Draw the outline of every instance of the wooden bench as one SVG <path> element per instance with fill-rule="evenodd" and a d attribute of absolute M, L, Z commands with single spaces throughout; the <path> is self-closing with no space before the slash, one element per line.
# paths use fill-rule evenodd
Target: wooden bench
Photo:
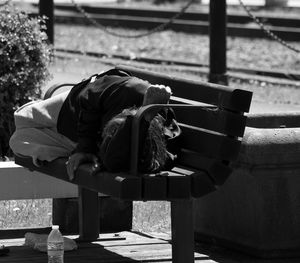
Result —
<path fill-rule="evenodd" d="M 238 156 L 246 123 L 246 117 L 244 113 L 249 111 L 252 96 L 251 92 L 219 85 L 173 77 L 126 66 L 119 66 L 118 68 L 129 71 L 135 76 L 155 84 L 162 84 L 170 86 L 173 92 L 169 105 L 163 105 L 173 108 L 182 131 L 182 153 L 179 159 L 179 165 L 171 171 L 167 171 L 164 175 L 146 174 L 138 174 L 137 167 L 139 122 L 145 112 L 154 107 L 162 107 L 162 105 L 149 105 L 140 110 L 135 117 L 132 128 L 131 155 L 131 170 L 127 173 L 117 173 L 101 172 L 91 176 L 91 165 L 86 164 L 79 167 L 75 180 L 71 182 L 79 186 L 79 202 L 80 224 L 79 234 L 82 239 L 91 240 L 99 238 L 99 225 L 97 213 L 98 192 L 117 198 L 134 201 L 139 200 L 147 201 L 156 200 L 171 201 L 172 247 L 172 254 L 173 262 L 194 262 L 193 199 L 201 197 L 215 190 L 225 182 L 231 172 L 230 163 L 235 160 Z M 60 158 L 41 167 L 35 167 L 32 163 L 31 158 L 16 156 L 15 162 L 20 165 L 69 182 L 65 165 L 66 158 Z M 59 85 L 48 91 L 45 96 L 49 97 L 65 85 Z"/>

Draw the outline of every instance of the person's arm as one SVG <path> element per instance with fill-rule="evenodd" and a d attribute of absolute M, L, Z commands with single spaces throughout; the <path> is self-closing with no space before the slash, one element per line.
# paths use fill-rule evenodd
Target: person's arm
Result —
<path fill-rule="evenodd" d="M 124 88 L 126 81 L 131 78 L 122 75 L 114 75 L 110 76 L 104 76 L 93 81 L 81 92 L 78 99 L 79 101 L 79 112 L 77 128 L 76 132 L 77 132 L 78 143 L 74 152 L 71 156 L 67 164 L 68 171 L 70 178 L 74 178 L 74 173 L 80 164 L 88 162 L 93 162 L 100 167 L 97 156 L 98 150 L 98 145 L 101 144 L 101 139 L 102 125 L 113 116 L 120 112 L 124 107 L 131 104 L 131 93 L 126 91 Z"/>
<path fill-rule="evenodd" d="M 98 164 L 98 159 L 96 155 L 97 149 L 96 141 L 99 139 L 98 133 L 100 128 L 101 123 L 100 104 L 100 92 L 94 87 L 94 83 L 89 83 L 84 92 L 79 95 L 79 112 L 77 128 L 76 132 L 78 138 L 78 142 L 73 154 L 69 158 L 68 162 L 66 163 L 67 167 L 67 170 L 70 180 L 74 178 L 76 170 L 82 163 L 86 163 L 90 162 Z"/>
<path fill-rule="evenodd" d="M 71 155 L 66 163 L 67 171 L 68 175 L 70 180 L 73 180 L 75 176 L 75 173 L 78 167 L 83 163 L 94 163 L 94 168 L 93 166 L 94 172 L 100 168 L 100 164 L 99 164 L 97 156 L 93 154 L 85 152 L 76 152 Z"/>

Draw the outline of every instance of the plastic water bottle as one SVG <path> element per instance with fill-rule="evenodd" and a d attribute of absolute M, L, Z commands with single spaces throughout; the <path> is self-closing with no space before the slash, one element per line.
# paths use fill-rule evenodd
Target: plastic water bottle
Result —
<path fill-rule="evenodd" d="M 48 263 L 63 263 L 64 261 L 64 239 L 60 231 L 59 230 L 59 226 L 57 225 L 53 225 L 52 228 L 52 230 L 49 235 L 47 241 L 47 247 L 48 259 Z"/>

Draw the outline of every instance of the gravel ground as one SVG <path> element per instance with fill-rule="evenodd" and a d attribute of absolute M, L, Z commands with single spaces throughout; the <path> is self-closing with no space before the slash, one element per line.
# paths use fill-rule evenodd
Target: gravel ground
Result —
<path fill-rule="evenodd" d="M 209 54 L 208 45 L 209 47 L 209 36 L 175 32 L 170 30 L 156 33 L 146 37 L 129 39 L 127 38 L 118 38 L 104 32 L 97 28 L 93 27 L 69 25 L 56 25 L 55 47 L 60 48 L 67 48 L 85 51 L 92 51 L 109 53 L 118 53 L 132 57 L 139 56 L 145 56 L 155 58 L 173 59 L 208 64 Z M 291 71 L 300 71 L 300 53 L 297 53 L 283 46 L 277 42 L 264 39 L 258 39 L 238 38 L 228 37 L 227 46 L 228 53 L 227 58 L 229 67 L 239 67 L 254 68 L 273 69 Z M 124 29 L 116 29 L 114 28 L 109 30 L 123 34 L 136 35 L 145 31 Z M 300 49 L 300 42 L 292 42 L 291 44 Z"/>
<path fill-rule="evenodd" d="M 56 25 L 55 47 L 73 49 L 84 51 L 91 51 L 102 52 L 108 54 L 120 54 L 127 55 L 133 58 L 143 56 L 154 58 L 159 58 L 179 60 L 208 64 L 209 56 L 209 40 L 208 36 L 183 33 L 178 33 L 171 31 L 165 31 L 151 35 L 147 37 L 133 39 L 119 38 L 109 35 L 94 27 L 67 25 Z M 228 37 L 227 47 L 228 51 L 227 58 L 229 67 L 255 68 L 273 70 L 282 70 L 286 72 L 300 72 L 300 54 L 290 50 L 276 42 L 264 39 L 258 39 L 236 38 Z M 299 82 L 288 85 L 282 83 L 276 79 L 272 79 L 272 84 L 269 83 L 269 79 L 244 81 L 240 80 L 230 79 L 230 86 L 254 91 L 254 100 L 262 102 L 292 104 L 300 104 Z M 70 59 L 57 61 L 56 66 L 61 71 L 68 70 L 72 67 L 74 71 L 78 70 L 84 71 L 84 74 L 91 74 L 95 73 L 95 69 L 100 61 L 110 65 L 122 63 L 128 63 L 149 68 L 149 65 L 138 64 L 133 61 L 118 61 L 111 59 L 87 61 L 81 57 L 76 60 Z M 169 67 L 162 65 L 160 66 L 152 66 L 153 70 L 161 71 L 172 74 L 181 75 L 191 78 L 201 78 L 206 81 L 206 76 L 199 74 L 190 73 L 188 70 L 177 67 Z M 144 31 L 111 28 L 115 32 L 134 34 L 138 34 Z M 293 42 L 293 45 L 300 49 L 300 43 Z"/>

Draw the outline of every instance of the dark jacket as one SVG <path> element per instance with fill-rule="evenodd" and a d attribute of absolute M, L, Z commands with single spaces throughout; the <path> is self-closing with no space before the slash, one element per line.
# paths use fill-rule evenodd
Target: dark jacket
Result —
<path fill-rule="evenodd" d="M 92 77 L 74 86 L 66 99 L 59 114 L 57 126 L 58 132 L 64 135 L 73 141 L 79 143 L 75 151 L 82 152 L 97 153 L 97 141 L 101 140 L 101 135 L 104 125 L 113 117 L 122 111 L 123 109 L 135 106 L 138 107 L 142 105 L 145 92 L 150 85 L 148 82 L 131 76 L 128 72 L 113 69 L 96 76 L 96 80 L 92 83 L 90 83 Z"/>

